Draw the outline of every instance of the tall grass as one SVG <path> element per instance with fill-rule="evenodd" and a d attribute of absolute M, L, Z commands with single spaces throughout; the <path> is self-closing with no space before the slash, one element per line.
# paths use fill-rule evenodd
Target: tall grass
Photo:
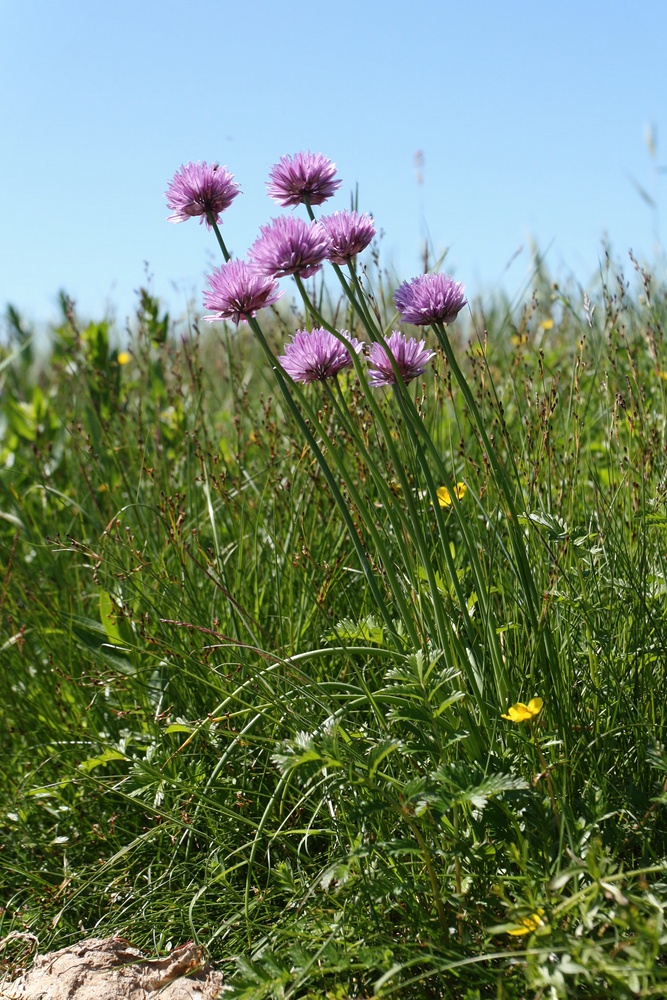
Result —
<path fill-rule="evenodd" d="M 232 997 L 535 997 L 659 996 L 665 989 L 664 951 L 667 658 L 664 560 L 667 520 L 665 291 L 644 274 L 635 289 L 609 261 L 593 301 L 538 274 L 533 299 L 517 314 L 503 302 L 474 305 L 468 325 L 440 344 L 433 371 L 404 391 L 367 394 L 356 370 L 332 386 L 288 387 L 298 414 L 281 393 L 266 352 L 247 330 L 171 336 L 169 319 L 148 292 L 141 293 L 128 363 L 106 322 L 81 323 L 66 298 L 45 359 L 36 362 L 23 320 L 10 311 L 0 377 L 0 560 L 2 771 L 2 939 L 13 930 L 35 932 L 43 949 L 91 934 L 119 933 L 159 952 L 192 937 L 225 969 Z M 275 311 L 261 329 L 270 357 L 279 353 L 288 332 L 313 318 Z M 504 719 L 510 705 L 540 697 L 545 707 L 526 723 Z M 347 310 L 309 287 L 305 298 L 328 321 Z M 4 941 L 7 964 L 24 962 L 25 939 Z M 441 507 L 436 490 L 467 484 L 461 499 Z M 377 296 L 379 324 L 391 323 L 387 297 Z"/>

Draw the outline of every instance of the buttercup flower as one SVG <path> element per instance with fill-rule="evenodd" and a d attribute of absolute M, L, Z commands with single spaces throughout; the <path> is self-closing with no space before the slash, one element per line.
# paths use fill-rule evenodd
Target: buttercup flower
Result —
<path fill-rule="evenodd" d="M 232 320 L 236 325 L 255 316 L 256 311 L 276 302 L 284 294 L 279 289 L 276 281 L 253 272 L 245 261 L 234 259 L 218 267 L 207 279 L 211 290 L 204 290 L 204 306 L 214 311 L 214 315 L 202 317 L 208 321 Z"/>
<path fill-rule="evenodd" d="M 418 341 L 414 338 L 408 338 L 394 330 L 389 337 L 385 338 L 385 342 L 395 361 L 401 378 L 406 385 L 415 378 L 423 374 L 430 359 L 434 356 L 435 352 L 425 349 L 425 341 Z M 370 346 L 368 367 L 369 375 L 369 383 L 374 386 L 390 385 L 396 383 L 396 376 L 389 357 L 384 347 L 379 343 L 375 343 Z"/>
<path fill-rule="evenodd" d="M 514 936 L 519 936 L 531 933 L 545 924 L 541 917 L 545 914 L 543 908 L 539 908 L 536 912 L 520 920 L 515 928 L 508 930 L 507 933 Z"/>
<path fill-rule="evenodd" d="M 306 383 L 321 381 L 334 377 L 342 370 L 352 365 L 351 351 L 359 352 L 363 345 L 356 338 L 352 338 L 347 331 L 340 331 L 349 341 L 349 348 L 328 331 L 322 328 L 315 328 L 311 331 L 300 330 L 295 333 L 291 342 L 285 346 L 285 354 L 277 358 L 284 369 L 296 381 Z"/>
<path fill-rule="evenodd" d="M 307 151 L 297 153 L 293 157 L 283 156 L 271 170 L 267 184 L 268 195 L 277 203 L 284 207 L 289 207 L 308 202 L 311 205 L 319 205 L 331 197 L 343 182 L 335 179 L 336 166 L 320 153 L 314 154 Z"/>
<path fill-rule="evenodd" d="M 502 718 L 518 723 L 530 720 L 539 714 L 543 706 L 543 699 L 538 697 L 532 699 L 527 705 L 519 702 L 511 706 L 508 710 L 508 714 L 502 714 Z"/>
<path fill-rule="evenodd" d="M 441 486 L 437 491 L 437 496 L 440 507 L 450 507 L 453 503 L 452 497 L 447 487 Z M 462 482 L 458 482 L 454 488 L 454 494 L 457 500 L 462 500 L 467 491 L 467 486 Z"/>
<path fill-rule="evenodd" d="M 394 300 L 396 307 L 405 322 L 415 325 L 427 325 L 438 322 L 447 324 L 453 322 L 461 308 L 466 304 L 463 285 L 446 274 L 423 274 L 403 283 L 395 293 Z"/>
<path fill-rule="evenodd" d="M 281 216 L 260 227 L 260 236 L 249 250 L 248 257 L 252 270 L 267 277 L 280 277 L 297 273 L 303 279 L 309 277 L 319 271 L 329 251 L 329 238 L 323 226 L 319 222 L 308 223 L 298 218 L 287 216 Z"/>
<path fill-rule="evenodd" d="M 168 207 L 174 210 L 174 214 L 168 217 L 168 221 L 179 223 L 196 216 L 210 228 L 207 216 L 211 214 L 217 224 L 220 220 L 220 214 L 229 207 L 240 191 L 239 185 L 233 181 L 233 176 L 227 169 L 216 164 L 209 166 L 206 162 L 196 163 L 188 162 L 176 172 L 165 193 Z"/>
<path fill-rule="evenodd" d="M 376 231 L 371 217 L 366 214 L 359 214 L 354 211 L 338 211 L 320 220 L 327 232 L 331 241 L 328 259 L 333 263 L 341 265 L 345 264 L 369 245 Z"/>

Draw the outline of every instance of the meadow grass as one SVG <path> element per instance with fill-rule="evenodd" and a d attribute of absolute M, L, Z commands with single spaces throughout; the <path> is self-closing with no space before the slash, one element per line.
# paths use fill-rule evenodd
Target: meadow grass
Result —
<path fill-rule="evenodd" d="M 35 359 L 30 332 L 10 309 L 0 363 L 0 565 L 2 906 L 0 936 L 8 969 L 25 962 L 29 943 L 13 931 L 37 934 L 42 951 L 88 936 L 117 933 L 161 954 L 190 938 L 203 945 L 226 974 L 229 995 L 247 1000 L 275 997 L 661 997 L 666 988 L 667 636 L 665 554 L 667 535 L 667 367 L 665 290 L 637 267 L 632 284 L 610 261 L 592 298 L 537 273 L 533 298 L 518 311 L 502 301 L 474 304 L 469 319 L 438 342 L 434 369 L 405 389 L 365 392 L 356 369 L 328 383 L 279 391 L 280 378 L 248 328 L 177 332 L 149 292 L 141 291 L 129 357 L 117 349 L 109 322 L 82 323 L 65 297 L 45 355 Z M 275 306 L 261 333 L 274 356 L 307 315 Z M 362 336 L 354 315 L 317 285 L 307 292 L 326 318 Z M 507 717 L 511 705 L 543 699 L 522 723 Z M 373 306 L 384 325 L 393 317 L 381 285 Z"/>

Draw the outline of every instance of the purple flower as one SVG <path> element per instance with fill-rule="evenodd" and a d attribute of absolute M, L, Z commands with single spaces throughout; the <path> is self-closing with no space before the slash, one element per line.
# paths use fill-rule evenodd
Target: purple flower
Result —
<path fill-rule="evenodd" d="M 376 232 L 372 218 L 366 214 L 359 214 L 354 211 L 338 211 L 320 220 L 327 232 L 331 241 L 328 259 L 333 263 L 341 265 L 345 264 L 368 246 Z"/>
<path fill-rule="evenodd" d="M 202 317 L 208 321 L 230 320 L 238 325 L 241 320 L 245 321 L 255 316 L 256 311 L 276 302 L 284 293 L 278 289 L 277 282 L 253 272 L 245 261 L 234 259 L 218 267 L 207 279 L 211 289 L 204 292 L 204 304 L 207 309 L 214 310 L 214 315 Z"/>
<path fill-rule="evenodd" d="M 281 157 L 279 162 L 272 167 L 267 184 L 268 194 L 274 201 L 284 207 L 288 207 L 306 203 L 313 205 L 321 204 L 333 195 L 343 182 L 334 179 L 337 166 L 320 153 L 314 154 L 308 151 L 296 153 L 293 157 L 287 156 Z"/>
<path fill-rule="evenodd" d="M 280 216 L 265 226 L 260 227 L 261 235 L 249 250 L 248 257 L 252 270 L 266 277 L 280 277 L 297 273 L 302 278 L 309 277 L 319 271 L 329 251 L 329 238 L 323 226 L 319 223 L 309 223 L 291 216 Z"/>
<path fill-rule="evenodd" d="M 196 216 L 200 216 L 200 223 L 205 222 L 210 227 L 207 216 L 212 215 L 215 221 L 219 222 L 220 214 L 229 207 L 240 191 L 239 185 L 233 181 L 233 176 L 227 169 L 216 164 L 208 166 L 206 162 L 196 163 L 188 162 L 176 172 L 165 193 L 168 207 L 174 210 L 174 214 L 168 217 L 168 222 L 181 222 Z"/>
<path fill-rule="evenodd" d="M 466 304 L 463 285 L 446 274 L 424 274 L 405 282 L 399 287 L 394 296 L 394 302 L 404 321 L 416 325 L 427 325 L 438 322 L 447 324 L 453 322 L 461 308 Z"/>
<path fill-rule="evenodd" d="M 333 334 L 322 328 L 315 328 L 309 332 L 304 330 L 296 331 L 291 342 L 285 345 L 285 353 L 277 359 L 287 373 L 296 381 L 306 383 L 321 381 L 334 377 L 342 370 L 352 365 L 351 351 L 359 352 L 363 345 L 356 338 L 352 338 L 346 330 L 340 333 L 349 341 L 349 347 L 344 344 Z"/>
<path fill-rule="evenodd" d="M 425 341 L 418 341 L 414 338 L 408 338 L 394 330 L 391 335 L 385 338 L 385 342 L 394 359 L 402 380 L 406 384 L 424 373 L 428 361 L 434 356 L 435 352 L 425 349 Z M 369 383 L 374 386 L 395 384 L 397 379 L 389 357 L 387 351 L 381 343 L 374 343 L 370 346 L 368 367 L 369 377 Z"/>

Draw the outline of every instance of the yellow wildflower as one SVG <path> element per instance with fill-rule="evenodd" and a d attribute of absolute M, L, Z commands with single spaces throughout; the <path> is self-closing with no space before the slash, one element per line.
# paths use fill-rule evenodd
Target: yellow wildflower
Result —
<path fill-rule="evenodd" d="M 544 320 L 538 325 L 545 331 L 552 329 L 554 326 L 554 321 L 552 318 L 548 318 Z"/>
<path fill-rule="evenodd" d="M 438 502 L 441 507 L 450 507 L 453 502 L 452 497 L 446 486 L 440 486 L 437 491 Z M 462 500 L 467 491 L 467 486 L 462 482 L 458 482 L 453 490 L 457 500 Z"/>
<path fill-rule="evenodd" d="M 508 934 L 515 936 L 525 935 L 531 933 L 544 925 L 544 921 L 541 919 L 544 913 L 543 909 L 539 908 L 536 912 L 520 920 L 515 928 L 507 931 Z"/>
<path fill-rule="evenodd" d="M 131 356 L 129 352 L 123 351 L 117 354 L 117 361 L 120 366 L 124 365 L 130 362 Z"/>
<path fill-rule="evenodd" d="M 527 705 L 521 702 L 513 704 L 508 710 L 508 714 L 502 714 L 502 718 L 515 722 L 522 722 L 527 721 L 537 716 L 542 709 L 543 705 L 543 700 L 538 697 L 530 700 Z"/>

